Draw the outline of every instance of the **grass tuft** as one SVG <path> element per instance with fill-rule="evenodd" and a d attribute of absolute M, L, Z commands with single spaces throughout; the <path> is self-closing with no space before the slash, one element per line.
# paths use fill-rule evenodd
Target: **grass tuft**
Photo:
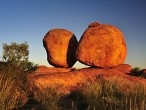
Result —
<path fill-rule="evenodd" d="M 45 110 L 60 110 L 61 109 L 59 105 L 59 101 L 62 95 L 63 94 L 61 94 L 56 91 L 57 87 L 48 87 L 44 89 L 38 89 L 38 90 L 34 92 L 34 98 L 43 106 Z"/>

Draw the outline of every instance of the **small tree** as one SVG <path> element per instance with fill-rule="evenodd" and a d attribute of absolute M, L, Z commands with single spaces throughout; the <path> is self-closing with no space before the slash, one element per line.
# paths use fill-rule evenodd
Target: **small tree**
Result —
<path fill-rule="evenodd" d="M 27 59 L 29 59 L 28 54 L 29 56 L 29 49 L 28 49 L 29 47 L 27 43 L 28 42 L 26 42 L 19 44 L 15 42 L 12 42 L 10 45 L 5 43 L 3 45 L 3 58 L 4 62 L 8 63 L 6 64 L 11 64 L 11 66 L 18 68 L 18 67 L 23 70 L 26 71 L 32 69 L 34 66 L 34 64 Z"/>
<path fill-rule="evenodd" d="M 3 45 L 3 59 L 7 62 L 8 62 L 12 61 L 13 63 L 13 61 L 19 63 L 19 62 L 28 60 L 29 50 L 28 51 L 28 46 L 27 42 L 20 44 L 18 44 L 14 42 L 15 43 L 12 43 L 9 45 L 5 43 Z"/>

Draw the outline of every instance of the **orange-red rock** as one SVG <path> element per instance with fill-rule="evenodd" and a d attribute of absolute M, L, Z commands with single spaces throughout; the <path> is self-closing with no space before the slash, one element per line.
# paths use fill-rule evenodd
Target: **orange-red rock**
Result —
<path fill-rule="evenodd" d="M 56 73 L 57 71 L 57 73 L 68 72 L 72 71 L 73 68 L 60 68 L 56 67 L 58 68 L 54 67 L 49 67 L 41 65 L 42 66 L 38 66 L 35 72 L 35 73 L 40 74 L 46 74 L 50 73 L 48 74 L 52 73 Z"/>
<path fill-rule="evenodd" d="M 43 43 L 47 53 L 47 56 L 48 62 L 52 65 L 56 67 L 64 67 L 66 68 L 71 67 L 75 64 L 76 60 L 75 54 L 78 43 L 78 42 L 75 35 L 71 32 L 67 30 L 63 29 L 53 29 L 51 30 L 44 36 Z"/>
<path fill-rule="evenodd" d="M 128 73 L 127 74 L 131 72 L 132 68 L 129 64 L 121 64 L 113 68 L 114 69 L 124 73 Z"/>
<path fill-rule="evenodd" d="M 32 88 L 34 87 L 43 88 L 41 89 L 46 88 L 50 86 L 51 87 L 56 87 L 57 85 L 58 92 L 66 93 L 70 93 L 71 91 L 81 87 L 86 83 L 91 83 L 96 81 L 105 79 L 106 80 L 113 81 L 114 85 L 115 84 L 123 85 L 125 88 L 125 84 L 127 83 L 132 86 L 139 83 L 145 83 L 146 85 L 146 80 L 142 78 L 131 76 L 124 73 L 125 72 L 117 71 L 116 69 L 108 68 L 104 69 L 100 68 L 85 68 L 72 71 L 70 69 L 69 72 L 67 67 L 66 71 L 63 67 L 63 69 L 59 69 L 54 67 L 54 68 L 41 69 L 41 72 L 39 67 L 34 73 L 28 75 L 28 81 L 31 89 Z M 116 79 L 118 82 L 115 83 Z"/>
<path fill-rule="evenodd" d="M 100 24 L 96 22 L 90 24 L 83 34 L 79 42 L 79 45 L 76 52 L 76 56 L 78 60 L 79 61 L 84 64 L 95 67 L 113 67 L 123 63 L 126 57 L 127 50 L 124 37 L 121 31 L 117 28 L 113 26 L 104 24 Z"/>

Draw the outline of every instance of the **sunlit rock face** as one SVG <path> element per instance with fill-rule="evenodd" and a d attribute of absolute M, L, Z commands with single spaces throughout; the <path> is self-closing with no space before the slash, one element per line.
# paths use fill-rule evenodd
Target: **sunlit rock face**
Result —
<path fill-rule="evenodd" d="M 79 45 L 76 52 L 76 56 L 78 60 L 79 61 L 84 64 L 95 67 L 113 67 L 123 63 L 126 57 L 127 50 L 125 40 L 123 35 L 121 31 L 117 28 L 113 26 L 104 24 L 100 24 L 96 22 L 90 24 L 83 34 L 79 42 Z"/>
<path fill-rule="evenodd" d="M 128 87 L 124 84 L 129 84 L 133 86 L 134 85 L 139 83 L 146 84 L 146 80 L 143 78 L 135 77 L 131 77 L 129 73 L 129 75 L 126 74 L 132 69 L 130 65 L 126 64 L 122 64 L 112 68 L 86 68 L 78 69 L 64 68 L 60 68 L 40 66 L 37 69 L 37 70 L 27 76 L 30 89 L 36 88 L 40 88 L 43 90 L 44 88 L 53 87 L 57 87 L 57 92 L 59 92 L 65 94 L 71 93 L 73 91 L 78 90 L 87 84 L 91 84 L 101 81 L 105 81 L 105 80 L 114 82 L 115 83 L 116 81 L 116 84 L 121 84 L 122 82 L 123 87 Z M 129 87 L 131 86 L 127 86 Z"/>
<path fill-rule="evenodd" d="M 62 67 L 66 68 L 71 67 L 75 64 L 76 60 L 75 54 L 78 43 L 78 42 L 75 35 L 71 32 L 67 30 L 63 29 L 53 29 L 51 30 L 44 36 L 43 43 L 47 53 L 47 58 L 49 63 L 54 66 L 57 67 Z"/>

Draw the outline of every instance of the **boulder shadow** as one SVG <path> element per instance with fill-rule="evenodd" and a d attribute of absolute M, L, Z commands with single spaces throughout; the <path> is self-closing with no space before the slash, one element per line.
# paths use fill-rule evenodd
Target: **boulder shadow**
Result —
<path fill-rule="evenodd" d="M 76 56 L 76 50 L 78 46 L 78 42 L 75 35 L 73 34 L 74 35 L 70 38 L 67 50 L 67 57 L 66 61 L 69 67 L 72 67 L 76 62 L 77 61 Z"/>

